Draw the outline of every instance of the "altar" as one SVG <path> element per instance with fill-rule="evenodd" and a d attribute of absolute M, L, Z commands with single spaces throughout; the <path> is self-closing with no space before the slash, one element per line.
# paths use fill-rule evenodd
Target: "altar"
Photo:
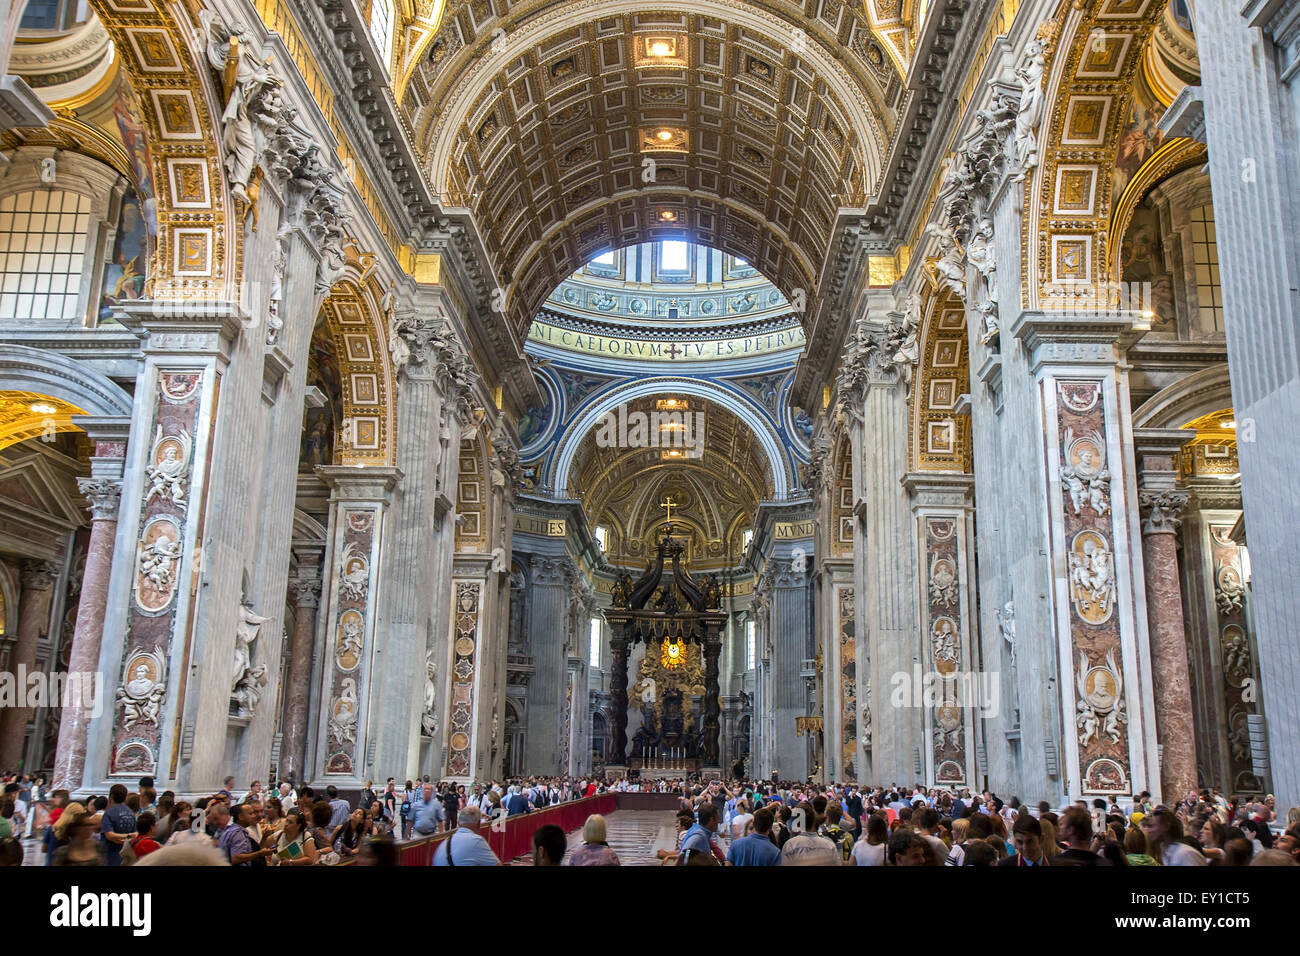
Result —
<path fill-rule="evenodd" d="M 612 764 L 657 779 L 697 773 L 704 775 L 720 773 L 719 732 L 721 706 L 718 682 L 721 631 L 728 617 L 721 609 L 721 589 L 714 575 L 706 575 L 698 584 L 681 564 L 682 544 L 673 539 L 671 523 L 662 530 L 655 558 L 635 583 L 629 573 L 619 573 L 611 592 L 612 606 L 603 612 L 611 630 Z M 630 696 L 628 690 L 630 650 L 637 644 L 645 645 Z M 639 725 L 630 743 L 627 736 L 629 705 L 636 707 Z M 671 578 L 665 579 L 665 562 L 671 561 Z"/>

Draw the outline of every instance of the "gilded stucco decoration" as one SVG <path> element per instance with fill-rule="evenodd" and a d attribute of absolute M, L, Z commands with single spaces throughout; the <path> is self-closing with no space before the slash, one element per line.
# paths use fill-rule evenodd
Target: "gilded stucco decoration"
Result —
<path fill-rule="evenodd" d="M 225 105 L 206 61 L 205 41 L 195 11 L 156 0 L 93 0 L 90 4 L 107 30 L 136 93 L 147 130 L 152 179 L 157 185 L 157 246 L 149 273 L 152 297 L 164 299 L 224 298 L 235 287 L 241 267 L 241 244 L 230 232 L 234 212 L 223 173 L 219 139 L 212 135 Z"/>
<path fill-rule="evenodd" d="M 1160 144 L 1150 136 L 1152 113 L 1138 94 L 1138 74 L 1150 35 L 1167 6 L 1167 0 L 1089 0 L 1061 6 L 1059 39 L 1048 67 L 1049 108 L 1039 135 L 1042 160 L 1025 194 L 1024 244 L 1027 308 L 1074 307 L 1132 307 L 1121 300 L 1110 235 L 1117 227 L 1122 237 L 1122 224 L 1112 223 L 1112 209 L 1132 174 L 1122 157 L 1131 155 L 1139 159 Z"/>
<path fill-rule="evenodd" d="M 920 341 L 918 370 L 910 397 L 912 426 L 910 434 L 911 458 L 914 471 L 969 472 L 973 469 L 969 414 L 958 413 L 959 399 L 970 391 L 969 354 L 965 309 L 960 299 L 948 289 L 942 290 L 926 299 Z"/>
<path fill-rule="evenodd" d="M 387 465 L 395 461 L 395 419 L 396 407 L 392 368 L 386 336 L 373 295 L 355 275 L 337 282 L 321 309 L 337 356 L 342 406 L 342 416 L 335 439 L 335 462 L 339 464 L 366 465 Z"/>

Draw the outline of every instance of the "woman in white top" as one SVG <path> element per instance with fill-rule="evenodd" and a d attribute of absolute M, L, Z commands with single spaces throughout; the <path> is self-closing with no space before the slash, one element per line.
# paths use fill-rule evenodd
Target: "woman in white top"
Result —
<path fill-rule="evenodd" d="M 852 849 L 850 863 L 859 866 L 884 866 L 888 830 L 886 817 L 879 813 L 872 813 L 867 818 L 863 834 Z"/>
<path fill-rule="evenodd" d="M 733 840 L 740 839 L 747 835 L 752 827 L 754 816 L 748 800 L 742 798 L 737 801 L 735 813 L 732 818 L 730 832 Z"/>

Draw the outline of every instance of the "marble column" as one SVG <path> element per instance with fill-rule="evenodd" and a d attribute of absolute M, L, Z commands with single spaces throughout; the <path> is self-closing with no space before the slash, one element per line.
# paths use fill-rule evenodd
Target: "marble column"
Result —
<path fill-rule="evenodd" d="M 705 692 L 703 722 L 704 737 L 701 767 L 706 770 L 721 770 L 719 746 L 720 705 L 719 698 L 719 660 L 721 649 L 721 642 L 716 625 L 706 625 L 706 635 L 704 647 L 705 663 Z"/>
<path fill-rule="evenodd" d="M 1001 674 L 987 664 L 982 669 L 972 650 L 971 632 L 973 577 L 968 550 L 974 515 L 971 507 L 974 479 L 969 474 L 909 473 L 904 483 L 911 496 L 916 525 L 918 576 L 916 591 L 920 624 L 917 643 L 920 656 L 915 672 L 926 676 L 935 690 L 935 701 L 911 702 L 922 707 L 925 747 L 925 781 L 929 786 L 979 788 L 975 747 L 977 731 L 984 718 L 998 716 L 1003 707 Z"/>
<path fill-rule="evenodd" d="M 319 566 L 300 565 L 297 578 L 290 581 L 290 590 L 296 610 L 294 631 L 290 638 L 288 663 L 284 688 L 285 706 L 280 754 L 279 777 L 300 782 L 304 779 L 311 687 L 313 649 L 317 625 L 317 613 L 321 590 L 321 571 Z"/>
<path fill-rule="evenodd" d="M 368 755 L 365 775 L 381 778 L 390 775 L 404 777 L 418 772 L 421 708 L 410 703 L 424 699 L 427 641 L 433 626 L 430 616 L 434 584 L 426 558 L 432 554 L 440 446 L 438 440 L 441 401 L 438 343 L 446 331 L 446 321 L 436 299 L 423 299 L 421 318 L 404 321 L 398 328 L 407 348 L 408 362 L 399 370 L 400 386 L 397 397 L 397 464 L 404 476 L 392 503 L 392 520 L 385 550 L 375 649 L 375 677 L 370 700 L 373 761 Z"/>
<path fill-rule="evenodd" d="M 106 683 L 101 676 L 96 686 L 94 680 L 98 670 L 122 486 L 119 464 L 119 478 L 85 478 L 78 481 L 79 489 L 89 502 L 92 519 L 72 647 L 68 665 L 69 682 L 75 681 L 78 688 L 84 688 L 89 683 L 102 697 Z M 88 727 L 94 711 L 93 703 L 75 694 L 72 700 L 66 702 L 60 726 L 51 788 L 75 791 L 81 787 L 85 764 Z"/>
<path fill-rule="evenodd" d="M 803 672 L 805 663 L 815 658 L 812 640 L 808 584 L 811 568 L 811 540 L 806 540 L 802 554 L 782 548 L 768 560 L 774 571 L 771 601 L 770 633 L 772 646 L 772 745 L 775 769 L 784 780 L 803 780 L 811 771 L 807 742 L 795 736 L 796 719 L 808 715 L 808 695 Z"/>
<path fill-rule="evenodd" d="M 1278 807 L 1300 806 L 1300 657 L 1295 654 L 1295 627 L 1300 615 L 1300 556 L 1293 542 L 1299 515 L 1293 489 L 1300 470 L 1300 444 L 1293 439 L 1295 409 L 1300 406 L 1300 309 L 1295 290 L 1300 287 L 1300 239 L 1295 228 L 1300 206 L 1295 184 L 1300 176 L 1300 139 L 1296 133 L 1300 94 L 1293 76 L 1297 22 L 1293 3 L 1258 0 L 1231 2 L 1198 1 L 1193 9 L 1197 37 L 1214 39 L 1199 44 L 1205 119 L 1224 307 L 1229 319 L 1226 326 L 1243 500 L 1248 522 L 1252 572 L 1251 607 L 1263 681 L 1261 703 L 1267 729 L 1272 784 Z"/>
<path fill-rule="evenodd" d="M 571 589 L 577 570 L 566 554 L 552 557 L 535 556 L 531 564 L 533 591 L 531 596 L 529 633 L 536 669 L 529 686 L 527 724 L 527 757 L 523 766 L 530 774 L 551 774 L 560 772 L 561 741 L 567 654 L 565 648 L 570 612 Z"/>
<path fill-rule="evenodd" d="M 323 590 L 326 612 L 322 629 L 326 651 L 323 662 L 312 781 L 322 787 L 332 782 L 341 788 L 360 787 L 366 775 L 372 715 L 372 684 L 383 675 L 375 661 L 377 620 L 376 605 L 381 586 L 380 566 L 390 528 L 392 492 L 403 476 L 399 468 L 382 466 L 317 466 L 316 472 L 331 488 L 330 542 Z"/>
<path fill-rule="evenodd" d="M 53 585 L 59 574 L 59 567 L 52 562 L 27 560 L 22 563 L 20 579 L 21 587 L 19 606 L 17 637 L 9 658 L 9 666 L 16 675 L 31 674 L 35 668 L 37 646 L 43 632 L 48 629 L 53 591 Z M 0 725 L 0 767 L 12 771 L 20 769 L 26 737 L 26 728 L 33 710 L 23 705 L 3 709 Z M 25 689 L 23 680 L 17 684 L 22 698 Z"/>
<path fill-rule="evenodd" d="M 1174 805 L 1197 787 L 1196 753 L 1191 692 L 1177 548 L 1177 533 L 1189 496 L 1187 492 L 1174 490 L 1139 490 L 1139 499 L 1142 516 L 1142 544 L 1146 576 L 1147 612 L 1152 659 L 1157 737 L 1161 752 L 1160 765 L 1161 794 L 1164 804 Z"/>
<path fill-rule="evenodd" d="M 609 766 L 623 767 L 627 764 L 626 751 L 627 743 L 626 728 L 627 724 L 628 642 L 619 632 L 610 640 L 611 658 L 610 670 L 611 680 L 611 709 Z"/>
<path fill-rule="evenodd" d="M 917 661 L 915 596 L 916 568 L 915 552 L 896 545 L 913 537 L 910 502 L 901 482 L 908 469 L 908 397 L 900 368 L 893 363 L 885 326 L 885 312 L 876 317 L 859 322 L 859 338 L 867 341 L 859 358 L 858 402 L 851 417 L 861 420 L 861 427 L 852 431 L 855 493 L 860 495 L 860 545 L 854 552 L 861 559 L 862 576 L 856 615 L 863 632 L 860 643 L 866 657 L 864 699 L 872 709 L 870 772 L 875 782 L 900 782 L 914 779 L 921 734 L 921 709 L 894 705 L 892 692 L 901 675 L 910 675 Z"/>

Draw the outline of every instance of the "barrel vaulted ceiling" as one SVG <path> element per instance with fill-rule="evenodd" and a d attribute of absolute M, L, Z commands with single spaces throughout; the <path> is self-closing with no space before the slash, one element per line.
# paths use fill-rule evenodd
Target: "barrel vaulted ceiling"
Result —
<path fill-rule="evenodd" d="M 692 423 L 702 414 L 704 433 L 702 456 L 668 457 L 665 447 L 600 447 L 598 429 L 593 429 L 582 439 L 570 476 L 570 492 L 581 499 L 592 525 L 605 524 L 615 529 L 610 558 L 639 558 L 666 514 L 660 503 L 670 495 L 682 510 L 674 512 L 674 523 L 690 529 L 700 551 L 695 557 L 709 561 L 725 557 L 722 542 L 729 541 L 740 522 L 746 524 L 761 502 L 773 496 L 772 466 L 750 427 L 731 411 L 714 402 L 693 397 L 682 398 L 666 393 L 627 402 L 628 416 L 641 411 L 648 416 L 664 398 L 687 404 Z"/>
<path fill-rule="evenodd" d="M 554 286 L 599 252 L 633 243 L 685 236 L 747 259 L 787 294 L 799 288 L 811 296 L 841 208 L 861 208 L 879 185 L 885 156 L 896 126 L 901 90 L 895 67 L 860 6 L 819 0 L 760 4 L 723 0 L 661 0 L 652 12 L 632 0 L 563 3 L 483 0 L 451 6 L 406 88 L 402 102 L 435 192 L 445 205 L 471 209 L 505 291 L 503 306 L 520 336 Z"/>

